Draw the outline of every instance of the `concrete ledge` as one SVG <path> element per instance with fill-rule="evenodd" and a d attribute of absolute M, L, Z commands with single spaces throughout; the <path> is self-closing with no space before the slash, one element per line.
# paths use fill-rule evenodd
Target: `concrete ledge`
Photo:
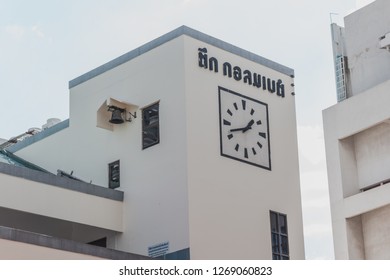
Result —
<path fill-rule="evenodd" d="M 28 168 L 15 166 L 0 162 L 0 173 L 22 178 L 33 181 L 42 183 L 75 191 L 96 196 L 113 200 L 119 201 L 123 201 L 124 195 L 122 191 L 106 188 L 92 184 L 87 183 L 74 180 L 64 177 L 62 177 L 47 173 L 30 169 Z"/>
<path fill-rule="evenodd" d="M 323 118 L 324 128 L 328 133 L 327 137 L 331 140 L 341 140 L 356 134 L 385 121 L 390 119 L 390 112 L 388 105 L 390 102 L 390 95 L 388 92 L 390 85 L 390 79 L 357 95 L 351 97 L 328 108 L 323 111 Z"/>
<path fill-rule="evenodd" d="M 349 218 L 366 213 L 379 208 L 390 204 L 390 182 L 381 186 L 349 197 L 344 199 L 344 217 Z"/>
<path fill-rule="evenodd" d="M 120 260 L 145 260 L 150 259 L 149 257 L 111 249 L 85 244 L 69 240 L 57 238 L 20 230 L 11 228 L 5 227 L 0 226 L 0 239 L 9 240 L 24 243 L 70 252 L 87 255 L 93 256 L 105 259 Z"/>

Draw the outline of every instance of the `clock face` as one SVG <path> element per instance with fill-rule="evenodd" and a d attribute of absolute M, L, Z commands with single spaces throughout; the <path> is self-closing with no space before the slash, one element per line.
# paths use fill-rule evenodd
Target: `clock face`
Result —
<path fill-rule="evenodd" d="M 266 169 L 271 170 L 270 148 L 269 135 L 268 108 L 267 104 L 224 88 L 219 87 L 219 107 L 220 127 L 221 149 L 221 155 L 227 157 Z"/>

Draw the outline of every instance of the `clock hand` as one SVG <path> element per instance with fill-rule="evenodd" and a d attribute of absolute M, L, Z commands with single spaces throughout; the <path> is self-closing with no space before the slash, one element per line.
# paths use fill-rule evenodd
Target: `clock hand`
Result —
<path fill-rule="evenodd" d="M 230 132 L 241 131 L 242 131 L 247 127 L 243 127 L 241 128 L 231 129 Z"/>
<path fill-rule="evenodd" d="M 244 132 L 243 133 L 252 128 L 253 123 L 254 125 L 254 120 L 252 119 L 245 127 L 232 129 L 231 128 L 230 132 L 240 131 Z"/>
<path fill-rule="evenodd" d="M 254 120 L 252 119 L 242 131 L 244 134 L 247 130 L 251 129 L 253 124 L 254 124 Z"/>

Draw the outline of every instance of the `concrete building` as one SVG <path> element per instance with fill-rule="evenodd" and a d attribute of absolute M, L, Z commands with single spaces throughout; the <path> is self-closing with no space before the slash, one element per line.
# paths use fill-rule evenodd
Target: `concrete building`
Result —
<path fill-rule="evenodd" d="M 333 47 L 335 62 L 338 100 L 337 104 L 323 111 L 323 115 L 328 173 L 335 254 L 336 259 L 390 259 L 390 124 L 390 17 L 390 2 L 385 0 L 378 0 L 345 17 L 345 29 L 333 23 L 332 28 Z"/>
<path fill-rule="evenodd" d="M 94 246 L 99 244 L 90 240 L 99 238 L 103 235 L 113 235 L 122 229 L 122 221 L 121 221 L 123 198 L 123 192 L 102 187 L 65 177 L 52 174 L 43 169 L 3 150 L 0 153 L 0 252 L 0 259 L 148 259 L 142 256 L 106 248 Z"/>
<path fill-rule="evenodd" d="M 43 187 L 38 199 L 32 199 L 30 192 L 25 198 L 32 206 L 21 210 L 26 216 L 20 215 L 17 220 L 21 222 L 10 227 L 26 230 L 23 222 L 33 213 L 53 224 L 51 231 L 45 227 L 33 228 L 32 231 L 57 237 L 56 223 L 62 226 L 61 237 L 86 243 L 95 242 L 107 248 L 144 256 L 172 259 L 304 259 L 304 248 L 297 143 L 293 70 L 289 68 L 189 28 L 183 26 L 105 64 L 69 82 L 70 96 L 70 115 L 68 120 L 61 122 L 6 148 L 7 153 L 32 163 L 59 177 L 75 181 L 84 189 L 92 180 L 93 187 L 99 193 L 110 192 L 102 197 L 87 189 L 83 191 L 73 190 L 69 193 L 62 189 L 52 193 L 50 187 Z M 11 193 L 9 200 L 17 199 L 15 193 Z M 17 209 L 13 205 L 2 206 L 8 209 Z M 22 185 L 20 192 L 27 192 Z"/>

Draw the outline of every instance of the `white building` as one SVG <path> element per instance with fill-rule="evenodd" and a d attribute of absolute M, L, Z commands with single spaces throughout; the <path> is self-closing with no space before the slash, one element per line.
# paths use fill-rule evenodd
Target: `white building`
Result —
<path fill-rule="evenodd" d="M 55 212 L 65 194 L 53 193 L 58 198 L 40 201 L 40 212 L 34 212 L 36 201 L 29 201 L 32 205 L 26 212 L 33 213 L 55 223 L 60 221 L 67 235 L 59 237 L 86 243 L 96 241 L 111 249 L 152 257 L 162 256 L 167 259 L 304 259 L 304 249 L 297 144 L 293 70 L 217 39 L 183 26 L 79 77 L 70 82 L 70 118 L 7 148 L 8 152 L 35 164 L 52 173 L 89 182 L 113 193 L 103 198 L 90 197 L 88 189 L 82 194 L 72 192 L 68 199 L 69 214 Z M 124 197 L 119 202 L 111 197 L 120 194 Z M 19 228 L 24 229 L 21 221 Z"/>
<path fill-rule="evenodd" d="M 329 185 L 334 241 L 335 255 L 336 259 L 390 259 L 390 253 L 390 146 L 390 25 L 390 2 L 386 0 L 378 0 L 365 7 L 345 17 L 345 29 L 333 24 L 332 31 L 335 59 L 338 96 L 339 103 L 325 110 L 323 114 Z"/>

